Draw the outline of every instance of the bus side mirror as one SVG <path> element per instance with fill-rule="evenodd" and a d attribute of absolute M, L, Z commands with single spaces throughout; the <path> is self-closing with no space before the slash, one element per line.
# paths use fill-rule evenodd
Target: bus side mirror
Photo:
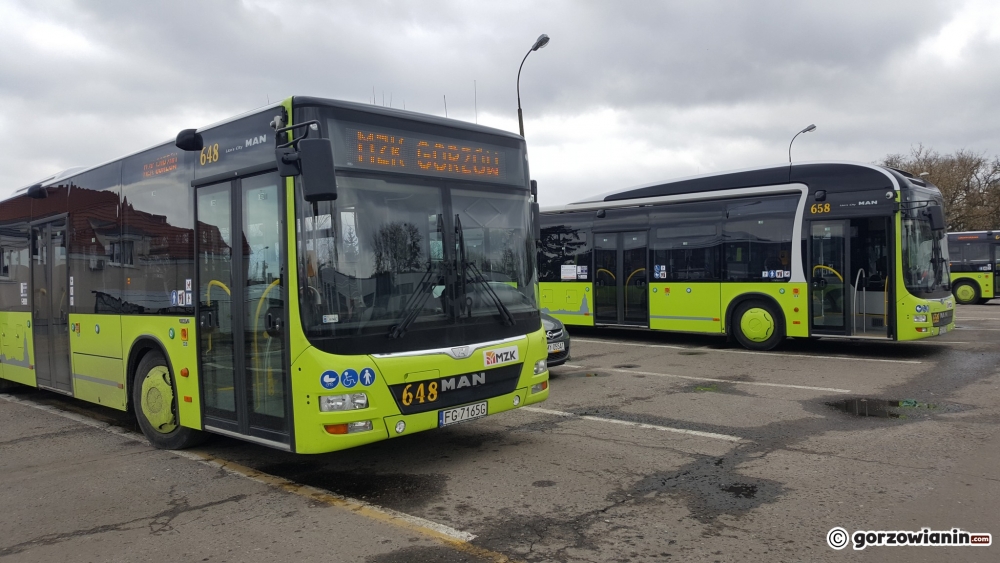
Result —
<path fill-rule="evenodd" d="M 34 199 L 42 199 L 47 198 L 47 190 L 40 184 L 36 184 L 29 187 L 27 191 L 27 197 Z"/>
<path fill-rule="evenodd" d="M 333 149 L 332 142 L 328 139 L 304 138 L 297 142 L 295 146 L 283 147 L 276 149 L 275 154 L 279 174 L 283 177 L 301 176 L 301 182 L 304 199 L 309 202 L 333 200 L 337 199 L 337 187 L 333 156 Z"/>
<path fill-rule="evenodd" d="M 204 147 L 203 136 L 194 129 L 185 129 L 178 133 L 175 143 L 176 147 L 184 151 L 201 151 Z"/>
<path fill-rule="evenodd" d="M 937 231 L 946 229 L 946 223 L 942 207 L 938 205 L 934 205 L 929 207 L 928 207 L 925 213 L 928 217 L 930 223 L 931 229 Z"/>

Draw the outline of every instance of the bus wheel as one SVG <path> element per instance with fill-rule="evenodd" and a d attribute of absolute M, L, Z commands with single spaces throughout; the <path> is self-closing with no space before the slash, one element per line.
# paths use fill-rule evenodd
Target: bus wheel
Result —
<path fill-rule="evenodd" d="M 135 414 L 143 433 L 154 447 L 169 450 L 182 449 L 196 445 L 204 440 L 203 432 L 178 425 L 177 412 L 177 396 L 170 371 L 161 352 L 154 350 L 145 354 L 137 367 L 133 380 L 132 395 Z"/>
<path fill-rule="evenodd" d="M 739 304 L 733 315 L 733 331 L 739 343 L 749 350 L 769 350 L 774 348 L 784 336 L 784 328 L 783 317 L 775 312 L 772 306 L 762 301 L 754 300 Z"/>
<path fill-rule="evenodd" d="M 972 283 L 965 281 L 959 281 L 953 288 L 953 293 L 957 302 L 964 305 L 973 304 L 977 303 L 980 298 L 978 288 Z"/>

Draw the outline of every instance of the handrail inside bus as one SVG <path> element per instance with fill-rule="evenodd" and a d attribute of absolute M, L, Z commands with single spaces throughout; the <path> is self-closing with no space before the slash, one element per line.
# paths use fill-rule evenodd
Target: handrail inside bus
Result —
<path fill-rule="evenodd" d="M 627 279 L 625 286 L 627 288 L 630 281 L 633 276 L 637 273 L 641 271 L 645 271 L 645 268 L 640 268 L 635 270 L 631 273 Z M 626 297 L 624 304 L 625 314 L 627 318 L 628 297 Z"/>
<path fill-rule="evenodd" d="M 843 283 L 844 279 L 839 272 L 832 268 L 824 265 L 817 265 L 813 267 L 812 271 L 814 275 L 817 269 L 823 269 L 828 270 L 833 273 L 840 279 L 841 283 Z"/>
<path fill-rule="evenodd" d="M 597 273 L 602 272 L 602 271 L 606 273 L 612 277 L 614 279 L 616 279 L 615 275 L 611 272 L 608 270 L 601 268 L 600 267 L 597 271 Z"/>
<path fill-rule="evenodd" d="M 641 271 L 645 271 L 645 268 L 639 268 L 631 273 L 627 279 L 625 286 L 627 287 L 632 277 L 637 273 Z"/>
<path fill-rule="evenodd" d="M 216 280 L 210 280 L 206 287 L 206 305 L 211 306 L 211 288 L 215 286 L 221 287 L 231 298 L 231 290 L 224 284 L 220 281 Z M 204 351 L 209 353 L 212 349 L 212 336 L 210 331 L 207 338 L 207 349 Z"/>
<path fill-rule="evenodd" d="M 281 279 L 279 278 L 270 283 L 259 299 L 254 318 L 254 364 L 255 378 L 260 377 L 258 345 L 258 321 L 263 304 L 269 293 L 274 287 L 280 284 Z M 260 399 L 260 395 L 255 393 L 255 398 L 258 402 L 257 406 L 261 408 Z M 267 377 L 270 384 L 271 374 L 272 373 L 268 372 Z M 262 388 L 258 384 L 257 389 Z M 267 387 L 270 389 L 274 386 Z"/>

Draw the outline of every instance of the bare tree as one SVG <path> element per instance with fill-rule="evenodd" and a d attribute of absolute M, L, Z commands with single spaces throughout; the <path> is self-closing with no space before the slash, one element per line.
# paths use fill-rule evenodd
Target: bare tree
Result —
<path fill-rule="evenodd" d="M 926 172 L 925 178 L 940 189 L 944 198 L 949 230 L 955 231 L 1000 229 L 1000 157 L 990 158 L 983 154 L 961 149 L 952 154 L 943 155 L 922 145 L 911 148 L 911 155 L 891 154 L 883 159 L 881 164 L 919 175 Z"/>
<path fill-rule="evenodd" d="M 419 271 L 422 269 L 421 258 L 421 245 L 422 237 L 417 227 L 411 223 L 391 222 L 382 225 L 373 235 L 374 244 L 375 264 L 374 269 L 376 273 L 403 273 Z"/>

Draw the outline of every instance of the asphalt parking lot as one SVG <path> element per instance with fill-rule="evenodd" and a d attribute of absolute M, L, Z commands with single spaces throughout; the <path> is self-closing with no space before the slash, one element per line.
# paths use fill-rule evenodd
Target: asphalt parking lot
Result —
<path fill-rule="evenodd" d="M 0 406 L 0 538 L 0 560 L 135 560 L 250 561 L 254 560 L 399 561 L 997 561 L 997 547 L 869 547 L 863 551 L 830 549 L 825 536 L 833 526 L 853 530 L 959 529 L 998 534 L 1000 482 L 1000 299 L 986 305 L 960 307 L 955 332 L 934 340 L 912 343 L 817 340 L 790 341 L 774 352 L 748 352 L 716 338 L 614 330 L 573 330 L 572 361 L 552 370 L 552 394 L 546 403 L 463 425 L 322 456 L 298 456 L 219 437 L 183 455 L 150 449 L 116 412 L 35 391 L 17 391 Z"/>

